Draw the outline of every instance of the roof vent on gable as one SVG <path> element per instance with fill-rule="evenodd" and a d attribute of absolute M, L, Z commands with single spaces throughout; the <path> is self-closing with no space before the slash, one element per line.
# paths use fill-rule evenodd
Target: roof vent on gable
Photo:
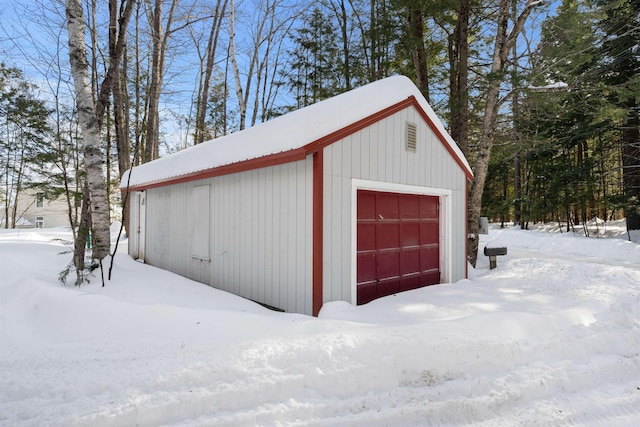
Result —
<path fill-rule="evenodd" d="M 406 144 L 405 146 L 407 151 L 415 152 L 417 144 L 417 124 L 410 122 L 406 122 Z"/>

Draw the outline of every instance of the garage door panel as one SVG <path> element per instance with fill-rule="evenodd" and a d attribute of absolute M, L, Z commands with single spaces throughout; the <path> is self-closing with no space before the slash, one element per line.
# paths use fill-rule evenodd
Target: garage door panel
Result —
<path fill-rule="evenodd" d="M 371 254 L 366 253 L 364 254 L 357 254 L 357 283 L 375 281 L 377 276 L 377 269 L 376 254 Z"/>
<path fill-rule="evenodd" d="M 437 197 L 432 197 L 426 196 L 421 198 L 420 199 L 420 218 L 425 219 L 437 219 L 439 216 L 439 203 Z"/>
<path fill-rule="evenodd" d="M 377 298 L 377 288 L 376 284 L 363 284 L 358 286 L 357 299 L 357 305 L 365 304 Z"/>
<path fill-rule="evenodd" d="M 377 255 L 377 279 L 380 281 L 392 277 L 398 277 L 400 274 L 400 251 L 394 251 L 392 252 L 379 252 Z"/>
<path fill-rule="evenodd" d="M 420 250 L 420 270 L 423 271 L 435 269 L 439 268 L 439 246 L 429 246 L 427 247 L 422 247 Z"/>
<path fill-rule="evenodd" d="M 400 244 L 400 224 L 396 222 L 395 223 L 379 222 L 376 226 L 375 236 L 377 244 L 377 249 L 399 248 Z"/>
<path fill-rule="evenodd" d="M 401 283 L 400 287 L 400 291 L 405 291 L 415 289 L 423 286 L 421 280 L 422 276 L 419 272 L 415 274 L 407 277 L 403 277 Z"/>
<path fill-rule="evenodd" d="M 401 195 L 399 199 L 399 215 L 401 219 L 416 219 L 420 218 L 419 197 L 412 195 Z"/>
<path fill-rule="evenodd" d="M 376 298 L 378 298 L 390 295 L 397 293 L 401 291 L 400 284 L 401 278 L 397 277 L 384 280 L 377 283 Z"/>
<path fill-rule="evenodd" d="M 425 286 L 432 285 L 440 283 L 440 275 L 439 271 L 432 271 L 424 273 L 421 274 L 421 278 L 420 280 L 422 284 L 422 286 Z"/>
<path fill-rule="evenodd" d="M 360 189 L 357 193 L 357 227 L 356 231 L 357 253 L 357 303 L 363 304 L 380 297 L 440 282 L 439 263 L 439 198 L 431 196 L 378 192 Z"/>
<path fill-rule="evenodd" d="M 437 244 L 439 241 L 439 226 L 438 222 L 432 221 L 426 222 L 421 222 L 419 228 L 420 226 L 420 245 L 431 244 Z"/>
<path fill-rule="evenodd" d="M 376 225 L 373 221 L 372 223 L 366 223 L 358 224 L 357 235 L 357 250 L 360 251 L 376 250 Z"/>
<path fill-rule="evenodd" d="M 357 219 L 370 219 L 372 220 L 376 218 L 375 203 L 375 194 L 371 192 L 363 192 L 358 194 L 357 213 Z"/>
<path fill-rule="evenodd" d="M 398 200 L 397 195 L 390 193 L 376 193 L 376 207 L 377 219 L 384 220 L 399 219 Z"/>
<path fill-rule="evenodd" d="M 414 249 L 408 249 L 403 250 L 400 259 L 400 274 L 404 276 L 413 273 L 418 273 L 421 271 L 420 260 L 420 251 L 419 247 Z"/>
<path fill-rule="evenodd" d="M 400 233 L 400 247 L 417 246 L 420 244 L 420 223 L 416 221 L 417 222 L 401 222 L 399 227 Z"/>

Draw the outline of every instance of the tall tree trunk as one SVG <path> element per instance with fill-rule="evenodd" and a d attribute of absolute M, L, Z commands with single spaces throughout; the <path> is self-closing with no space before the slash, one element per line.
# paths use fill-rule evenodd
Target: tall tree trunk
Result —
<path fill-rule="evenodd" d="M 79 121 L 83 136 L 83 144 L 84 163 L 88 193 L 88 198 L 83 198 L 83 204 L 90 203 L 90 207 L 94 246 L 92 254 L 93 258 L 100 261 L 108 255 L 110 250 L 110 220 L 109 216 L 110 212 L 107 193 L 106 180 L 102 169 L 103 158 L 100 141 L 100 130 L 109 95 L 124 47 L 124 39 L 119 40 L 115 48 L 117 52 L 108 69 L 95 102 L 93 96 L 89 75 L 85 44 L 84 21 L 82 4 L 80 0 L 67 0 L 66 5 L 67 24 L 69 36 L 69 49 L 71 72 L 73 77 Z M 129 0 L 120 19 L 120 33 L 125 32 L 131 14 L 134 1 Z M 81 238 L 79 233 L 76 240 Z"/>
<path fill-rule="evenodd" d="M 134 91 L 134 146 L 138 148 L 133 157 L 133 166 L 138 166 L 144 158 L 144 150 L 145 130 L 143 124 L 146 123 L 146 104 L 143 100 L 143 97 L 141 89 L 142 85 L 142 73 L 140 64 L 142 60 L 140 45 L 140 28 L 141 2 L 137 2 L 135 21 L 134 54 L 134 75 L 133 79 Z"/>
<path fill-rule="evenodd" d="M 509 12 L 510 0 L 501 0 L 498 17 L 498 25 L 486 98 L 485 114 L 480 139 L 478 145 L 477 157 L 474 166 L 474 179 L 470 193 L 468 219 L 468 230 L 469 234 L 468 251 L 470 263 L 475 267 L 479 242 L 479 223 L 482 206 L 482 197 L 488 169 L 492 146 L 494 141 L 498 110 L 500 106 L 499 98 L 501 82 L 504 78 L 504 70 L 508 55 L 533 8 L 540 3 L 538 1 L 528 0 L 524 9 L 518 17 L 511 31 L 507 31 L 509 20 Z"/>
<path fill-rule="evenodd" d="M 518 90 L 514 90 L 512 100 L 512 137 L 514 145 L 516 145 L 516 152 L 514 156 L 514 212 L 514 226 L 520 225 L 521 221 L 521 203 L 522 197 L 521 174 L 520 154 L 521 150 L 521 145 L 519 127 L 519 123 L 520 107 L 519 103 L 520 99 Z M 512 49 L 512 58 L 514 70 L 512 74 L 512 87 L 515 88 L 518 84 L 517 73 L 518 75 L 518 67 L 517 48 L 515 43 Z M 516 4 L 513 5 L 515 10 Z"/>
<path fill-rule="evenodd" d="M 100 142 L 100 122 L 97 116 L 91 88 L 91 82 L 89 77 L 84 38 L 84 24 L 82 4 L 79 0 L 67 0 L 66 10 L 69 38 L 69 49 L 71 70 L 74 81 L 77 108 L 84 141 L 83 149 L 88 193 L 91 200 L 91 214 L 93 221 L 95 246 L 93 250 L 93 257 L 100 260 L 107 256 L 110 248 L 109 219 L 109 208 L 105 178 L 102 167 L 103 159 Z M 89 199 L 82 202 L 89 203 Z"/>
<path fill-rule="evenodd" d="M 514 191 L 515 195 L 514 208 L 514 226 L 521 225 L 522 217 L 522 198 L 521 171 L 520 150 L 518 149 L 514 156 Z"/>
<path fill-rule="evenodd" d="M 122 177 L 125 171 L 131 169 L 130 149 L 130 145 L 123 91 L 122 86 L 127 83 L 122 77 L 119 66 L 114 73 L 114 81 L 112 86 L 114 125 L 118 164 L 118 176 Z M 118 55 L 117 47 L 119 38 L 126 38 L 126 32 L 120 34 L 118 31 L 117 20 L 121 13 L 118 6 L 118 0 L 109 0 L 109 10 L 110 14 L 109 27 L 109 53 L 110 63 L 117 62 L 116 56 Z M 129 223 L 129 210 L 126 205 L 126 197 L 122 202 L 122 223 L 127 227 Z M 125 69 L 126 59 L 126 55 L 123 55 L 123 69 Z M 122 40 L 125 45 L 126 50 L 126 40 Z"/>
<path fill-rule="evenodd" d="M 119 66 L 114 71 L 114 82 L 111 89 L 113 98 L 113 106 L 115 137 L 118 157 L 119 176 L 121 177 L 131 166 L 130 155 L 130 146 L 126 124 L 126 118 L 122 85 L 123 83 Z M 126 32 L 123 34 L 118 33 L 117 19 L 120 15 L 118 4 L 118 0 L 109 0 L 110 19 L 109 30 L 109 53 L 110 63 L 117 61 L 117 46 L 119 37 L 126 37 Z"/>
<path fill-rule="evenodd" d="M 202 79 L 202 86 L 197 104 L 196 119 L 194 141 L 195 145 L 201 143 L 210 135 L 206 131 L 205 126 L 207 107 L 209 99 L 209 91 L 215 58 L 222 21 L 227 6 L 228 0 L 217 0 L 212 21 L 206 53 L 206 65 L 204 71 L 204 76 Z"/>
<path fill-rule="evenodd" d="M 629 111 L 627 118 L 622 131 L 622 156 L 624 193 L 627 198 L 627 205 L 624 211 L 628 230 L 640 230 L 640 116 L 640 108 L 637 104 L 635 99 L 629 99 L 626 104 Z"/>
<path fill-rule="evenodd" d="M 88 185 L 88 181 L 86 179 L 83 188 L 83 200 L 81 212 L 77 233 L 74 242 L 74 257 L 73 261 L 76 271 L 76 285 L 78 286 L 82 284 L 84 280 L 85 256 L 85 250 L 89 236 L 89 232 L 92 227 L 91 221 L 90 202 L 89 203 L 90 198 Z"/>
<path fill-rule="evenodd" d="M 424 23 L 421 5 L 422 4 L 410 1 L 407 12 L 407 16 L 409 31 L 409 37 L 413 63 L 416 75 L 416 79 L 417 87 L 429 102 L 429 84 L 427 60 L 427 56 L 424 41 Z"/>
<path fill-rule="evenodd" d="M 243 130 L 245 127 L 247 106 L 246 105 L 240 78 L 240 74 L 237 62 L 235 42 L 235 4 L 234 0 L 231 0 L 230 11 L 230 39 L 229 43 L 230 49 L 230 57 L 235 81 L 236 95 L 238 99 L 240 120 L 239 125 L 239 130 Z"/>
<path fill-rule="evenodd" d="M 146 138 L 144 154 L 144 163 L 159 158 L 159 101 L 163 82 L 165 57 L 175 9 L 179 0 L 172 0 L 169 12 L 167 18 L 166 29 L 163 25 L 163 14 L 162 12 L 163 0 L 155 0 L 155 4 L 153 8 L 149 5 L 149 16 L 151 28 L 153 49 L 152 53 L 151 78 L 148 96 L 148 109 Z"/>
<path fill-rule="evenodd" d="M 461 0 L 458 13 L 458 18 L 454 32 L 449 43 L 450 83 L 450 103 L 451 119 L 450 132 L 452 137 L 457 143 L 464 155 L 468 158 L 469 154 L 468 140 L 469 136 L 469 111 L 468 70 L 469 45 L 468 38 L 468 31 L 470 12 L 469 0 Z"/>
<path fill-rule="evenodd" d="M 352 88 L 352 82 L 350 58 L 349 33 L 348 35 L 349 24 L 345 1 L 341 0 L 339 2 L 331 1 L 329 4 L 335 14 L 340 30 L 342 42 L 342 48 L 343 64 L 342 75 L 345 80 L 345 90 L 350 91 Z"/>

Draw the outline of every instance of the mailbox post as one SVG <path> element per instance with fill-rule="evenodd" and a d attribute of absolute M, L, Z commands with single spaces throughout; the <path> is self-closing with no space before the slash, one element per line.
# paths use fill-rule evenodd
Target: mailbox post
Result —
<path fill-rule="evenodd" d="M 507 248 L 505 247 L 496 247 L 490 248 L 485 246 L 484 249 L 484 255 L 489 257 L 490 263 L 490 269 L 492 269 L 496 268 L 497 264 L 497 256 L 500 256 L 507 255 Z"/>

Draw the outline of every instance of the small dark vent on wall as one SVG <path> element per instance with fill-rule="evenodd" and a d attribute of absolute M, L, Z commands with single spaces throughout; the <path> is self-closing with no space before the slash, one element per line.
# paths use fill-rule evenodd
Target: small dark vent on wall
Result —
<path fill-rule="evenodd" d="M 416 151 L 417 141 L 417 127 L 415 123 L 407 122 L 406 125 L 406 150 L 414 152 Z"/>

